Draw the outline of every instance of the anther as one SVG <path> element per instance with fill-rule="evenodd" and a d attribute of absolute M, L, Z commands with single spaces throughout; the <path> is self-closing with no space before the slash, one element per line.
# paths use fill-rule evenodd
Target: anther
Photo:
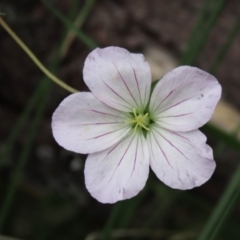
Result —
<path fill-rule="evenodd" d="M 148 131 L 149 129 L 146 125 L 148 121 L 146 121 L 147 116 L 148 118 L 148 113 L 147 113 L 144 115 L 140 114 L 138 115 L 136 110 L 134 107 L 133 111 L 134 119 L 128 119 L 127 118 L 126 123 L 131 124 L 135 124 L 133 132 L 136 133 L 137 129 L 138 125 L 139 126 Z"/>

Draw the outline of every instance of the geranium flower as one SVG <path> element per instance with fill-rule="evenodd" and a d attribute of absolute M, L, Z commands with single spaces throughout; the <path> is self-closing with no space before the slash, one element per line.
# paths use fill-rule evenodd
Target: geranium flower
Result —
<path fill-rule="evenodd" d="M 52 123 L 53 135 L 57 142 L 66 149 L 77 153 L 88 154 L 84 170 L 86 187 L 92 196 L 102 203 L 113 203 L 117 201 L 130 198 L 138 194 L 144 188 L 149 172 L 149 166 L 160 180 L 172 188 L 185 190 L 199 186 L 206 182 L 212 175 L 216 165 L 213 159 L 212 149 L 206 143 L 206 136 L 197 129 L 210 119 L 216 105 L 220 98 L 221 92 L 221 87 L 216 79 L 211 75 L 197 68 L 188 66 L 181 66 L 169 72 L 159 81 L 151 94 L 151 73 L 149 65 L 141 54 L 133 54 L 122 48 L 116 47 L 109 47 L 101 49 L 97 48 L 90 53 L 86 59 L 83 71 L 83 77 L 86 84 L 92 92 L 81 92 L 73 94 L 64 99 L 53 114 Z"/>

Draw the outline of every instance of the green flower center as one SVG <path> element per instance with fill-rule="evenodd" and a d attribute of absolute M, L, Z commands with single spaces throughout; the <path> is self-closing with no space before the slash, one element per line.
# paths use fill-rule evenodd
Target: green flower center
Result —
<path fill-rule="evenodd" d="M 132 118 L 127 119 L 126 122 L 128 124 L 134 125 L 133 126 L 134 132 L 135 134 L 138 128 L 142 128 L 148 131 L 150 129 L 148 128 L 150 121 L 149 114 L 147 113 L 143 115 L 144 114 L 138 113 L 137 112 L 135 108 L 133 109 Z"/>

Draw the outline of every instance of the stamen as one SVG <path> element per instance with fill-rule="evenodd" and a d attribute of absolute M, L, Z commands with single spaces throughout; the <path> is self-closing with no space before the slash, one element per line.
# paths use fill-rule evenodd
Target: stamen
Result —
<path fill-rule="evenodd" d="M 137 129 L 139 126 L 148 131 L 150 129 L 145 125 L 148 124 L 148 121 L 145 121 L 149 114 L 147 113 L 144 115 L 140 114 L 138 115 L 136 110 L 134 107 L 133 112 L 134 118 L 132 119 L 127 119 L 125 122 L 128 124 L 135 124 L 133 132 L 136 133 Z"/>
<path fill-rule="evenodd" d="M 133 110 L 134 116 L 136 119 L 137 117 L 137 115 L 135 107 Z"/>
<path fill-rule="evenodd" d="M 150 129 L 141 123 L 139 123 L 140 126 L 146 130 L 148 130 Z"/>
<path fill-rule="evenodd" d="M 135 134 L 138 126 L 138 124 L 136 124 L 133 131 L 134 131 Z"/>

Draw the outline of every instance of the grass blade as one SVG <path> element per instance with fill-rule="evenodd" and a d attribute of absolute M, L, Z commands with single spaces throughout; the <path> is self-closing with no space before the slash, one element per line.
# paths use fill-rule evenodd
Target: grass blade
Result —
<path fill-rule="evenodd" d="M 44 111 L 48 97 L 47 98 L 49 91 L 51 82 L 49 81 L 45 81 L 44 89 L 45 91 L 45 95 L 42 99 L 42 101 L 39 107 L 34 120 L 33 119 L 32 125 L 30 129 L 30 133 L 26 142 L 24 145 L 24 147 L 17 164 L 14 170 L 12 182 L 11 182 L 7 192 L 6 197 L 1 207 L 0 216 L 0 232 L 2 232 L 5 219 L 6 219 L 7 215 L 8 212 L 14 197 L 19 180 L 21 176 L 21 173 L 26 163 L 31 150 L 32 144 L 33 146 L 33 141 L 36 135 L 37 129 Z"/>
<path fill-rule="evenodd" d="M 76 28 L 81 28 L 81 27 L 83 23 L 86 19 L 90 12 L 93 7 L 96 0 L 88 0 L 83 7 L 82 12 L 82 14 L 79 14 L 79 15 L 76 19 L 73 25 L 74 26 L 76 26 Z M 71 31 L 70 31 L 67 36 L 64 43 L 61 48 L 61 53 L 62 55 L 66 55 L 66 53 L 68 50 L 73 40 L 76 36 L 75 32 Z M 94 48 L 94 45 L 91 45 L 92 48 Z"/>
<path fill-rule="evenodd" d="M 3 230 L 3 226 L 8 213 L 10 207 L 14 198 L 19 180 L 21 176 L 21 173 L 26 163 L 32 147 L 42 115 L 43 115 L 44 111 L 48 98 L 51 88 L 51 83 L 48 78 L 45 78 L 42 85 L 43 85 L 43 91 L 38 90 L 41 91 L 36 95 L 40 94 L 41 98 L 41 103 L 38 109 L 37 110 L 34 120 L 32 122 L 30 133 L 25 144 L 16 167 L 14 170 L 13 179 L 8 190 L 6 197 L 2 205 L 0 213 L 0 232 Z M 60 42 L 60 46 L 58 49 L 58 51 L 55 56 L 55 60 L 52 69 L 52 71 L 56 70 L 57 67 L 60 61 L 61 50 L 61 46 L 64 41 L 62 39 Z M 22 122 L 21 120 L 21 124 L 18 125 L 16 129 L 19 130 L 19 126 L 23 123 Z M 66 35 L 68 31 L 64 31 L 66 32 L 63 37 L 64 40 Z M 75 0 L 74 3 L 78 3 L 78 0 Z M 31 103 L 31 106 L 34 106 L 35 101 L 34 103 Z M 27 114 L 29 111 L 28 109 Z M 26 115 L 23 116 L 26 117 Z M 75 9 L 74 7 L 73 10 Z"/>
<path fill-rule="evenodd" d="M 0 167 L 1 167 L 4 161 L 9 154 L 12 149 L 15 142 L 19 134 L 31 112 L 36 104 L 36 103 L 41 95 L 43 90 L 42 90 L 44 83 L 44 79 L 43 79 L 28 102 L 27 106 L 24 109 L 24 110 L 18 119 L 12 130 L 9 135 L 5 143 L 3 148 L 0 153 Z M 91 1 L 87 1 L 83 8 L 81 12 L 77 17 L 75 21 L 76 28 L 77 27 L 81 27 L 82 23 L 85 21 L 86 17 L 93 5 L 95 0 L 89 0 Z M 70 44 L 74 35 L 71 35 L 71 40 L 69 39 L 70 33 L 69 35 L 69 31 L 66 31 L 67 36 L 61 46 L 60 55 L 61 60 L 65 57 L 67 50 L 70 46 Z M 72 4 L 72 8 L 71 12 L 76 11 L 78 3 L 78 1 L 76 0 L 74 4 Z"/>
<path fill-rule="evenodd" d="M 194 27 L 191 34 L 190 35 L 187 45 L 187 47 L 182 57 L 180 62 L 184 64 L 187 60 L 189 56 L 190 54 L 191 56 L 191 50 L 193 47 L 196 41 L 200 34 L 202 27 L 203 29 L 206 21 L 206 20 L 208 9 L 211 2 L 211 0 L 204 0 L 202 8 L 198 16 Z"/>
<path fill-rule="evenodd" d="M 48 1 L 42 0 L 41 0 L 45 7 L 49 9 L 66 27 L 70 30 L 74 32 L 79 39 L 87 46 L 91 49 L 93 49 L 97 47 L 97 45 L 90 37 L 78 30 L 78 28 L 71 23 L 68 19 L 51 5 Z"/>
<path fill-rule="evenodd" d="M 237 203 L 240 196 L 239 192 L 240 174 L 240 164 L 233 176 L 228 185 L 228 186 L 220 200 L 218 204 L 199 237 L 198 240 L 212 240 L 216 239 L 216 237 L 226 217 L 228 216 L 235 205 Z"/>
<path fill-rule="evenodd" d="M 197 57 L 197 56 L 201 50 L 201 49 L 206 41 L 206 40 L 219 16 L 224 7 L 226 0 L 218 0 L 217 3 L 217 4 L 214 10 L 206 24 L 203 30 L 201 35 L 196 39 L 198 40 L 194 42 L 195 44 L 189 46 L 189 48 L 188 53 L 189 51 L 188 57 L 186 56 L 181 62 L 181 66 L 182 64 L 187 65 L 189 65 L 193 63 Z"/>

